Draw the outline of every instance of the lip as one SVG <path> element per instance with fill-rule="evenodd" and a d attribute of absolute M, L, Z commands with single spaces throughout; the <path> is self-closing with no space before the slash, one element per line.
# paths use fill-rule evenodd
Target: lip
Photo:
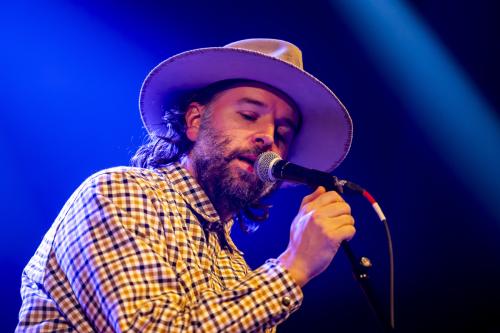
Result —
<path fill-rule="evenodd" d="M 257 160 L 257 155 L 253 154 L 242 154 L 237 157 L 237 161 L 242 165 L 243 165 L 245 170 L 251 173 L 255 172 L 254 171 L 254 165 L 256 158 Z"/>
<path fill-rule="evenodd" d="M 257 158 L 257 155 L 255 154 L 242 154 L 238 156 L 239 159 L 244 161 L 247 162 L 253 166 Z"/>

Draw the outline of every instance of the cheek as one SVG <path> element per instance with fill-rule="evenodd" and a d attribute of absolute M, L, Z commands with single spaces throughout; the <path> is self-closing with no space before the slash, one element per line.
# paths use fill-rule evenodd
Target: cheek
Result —
<path fill-rule="evenodd" d="M 288 155 L 289 149 L 284 148 L 280 148 L 277 153 L 284 159 L 287 159 Z"/>
<path fill-rule="evenodd" d="M 289 143 L 291 144 L 285 145 L 284 144 L 279 147 L 278 148 L 279 152 L 278 152 L 282 158 L 286 159 L 288 156 L 291 150 L 292 144 L 294 143 Z"/>
<path fill-rule="evenodd" d="M 250 131 L 248 130 L 236 128 L 228 128 L 221 131 L 221 135 L 228 139 L 229 139 L 229 145 L 232 146 L 238 146 L 242 144 L 248 144 L 248 141 L 251 136 L 250 135 Z"/>
<path fill-rule="evenodd" d="M 228 138 L 227 144 L 225 146 L 225 154 L 228 155 L 240 150 L 245 147 L 241 142 L 241 141 L 234 136 L 232 135 L 230 135 L 225 138 Z"/>
<path fill-rule="evenodd" d="M 227 157 L 240 148 L 240 142 L 238 137 L 235 132 L 230 130 L 219 128 L 211 128 L 210 131 L 211 137 L 214 139 L 210 140 L 207 140 L 205 144 L 207 149 L 221 154 L 225 157 Z"/>

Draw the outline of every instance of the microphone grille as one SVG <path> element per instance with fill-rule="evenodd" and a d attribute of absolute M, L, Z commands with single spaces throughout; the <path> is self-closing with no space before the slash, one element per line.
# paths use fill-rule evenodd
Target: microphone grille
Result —
<path fill-rule="evenodd" d="M 274 182 L 277 180 L 273 177 L 272 172 L 273 167 L 276 162 L 282 159 L 280 155 L 274 152 L 268 151 L 260 154 L 254 164 L 254 169 L 257 175 L 262 181 L 267 182 Z"/>

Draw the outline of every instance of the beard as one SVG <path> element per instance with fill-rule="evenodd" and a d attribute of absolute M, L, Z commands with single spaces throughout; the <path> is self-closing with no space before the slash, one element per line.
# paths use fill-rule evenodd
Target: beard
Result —
<path fill-rule="evenodd" d="M 239 168 L 231 168 L 230 162 L 245 154 L 253 154 L 258 155 L 265 151 L 257 147 L 245 149 L 234 149 L 229 151 L 230 137 L 220 134 L 211 127 L 207 120 L 202 119 L 199 136 L 191 152 L 191 156 L 197 180 L 207 195 L 222 219 L 227 220 L 242 209 L 257 201 L 262 197 L 270 193 L 276 186 L 271 183 L 266 183 L 260 180 L 256 174 Z"/>

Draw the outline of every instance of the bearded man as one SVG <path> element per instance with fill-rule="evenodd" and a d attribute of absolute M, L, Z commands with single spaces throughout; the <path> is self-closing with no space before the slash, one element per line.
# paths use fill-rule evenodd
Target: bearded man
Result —
<path fill-rule="evenodd" d="M 343 105 L 325 85 L 303 70 L 300 50 L 291 43 L 270 39 L 249 39 L 218 47 L 192 50 L 173 56 L 160 64 L 145 78 L 140 95 L 140 110 L 144 124 L 149 133 L 149 142 L 140 148 L 132 160 L 133 167 L 120 167 L 102 171 L 88 178 L 69 199 L 23 272 L 21 290 L 23 299 L 17 331 L 57 332 L 61 331 L 96 332 L 238 332 L 271 331 L 300 306 L 303 296 L 300 288 L 327 268 L 342 242 L 353 237 L 355 230 L 349 207 L 336 192 L 328 192 L 321 186 L 305 198 L 292 224 L 289 245 L 278 258 L 268 260 L 257 269 L 251 271 L 230 236 L 230 229 L 236 219 L 248 230 L 254 229 L 268 213 L 258 200 L 276 188 L 276 184 L 264 183 L 254 174 L 253 165 L 259 154 L 270 151 L 311 168 L 331 171 L 344 159 L 350 146 L 352 133 L 351 120 Z"/>

